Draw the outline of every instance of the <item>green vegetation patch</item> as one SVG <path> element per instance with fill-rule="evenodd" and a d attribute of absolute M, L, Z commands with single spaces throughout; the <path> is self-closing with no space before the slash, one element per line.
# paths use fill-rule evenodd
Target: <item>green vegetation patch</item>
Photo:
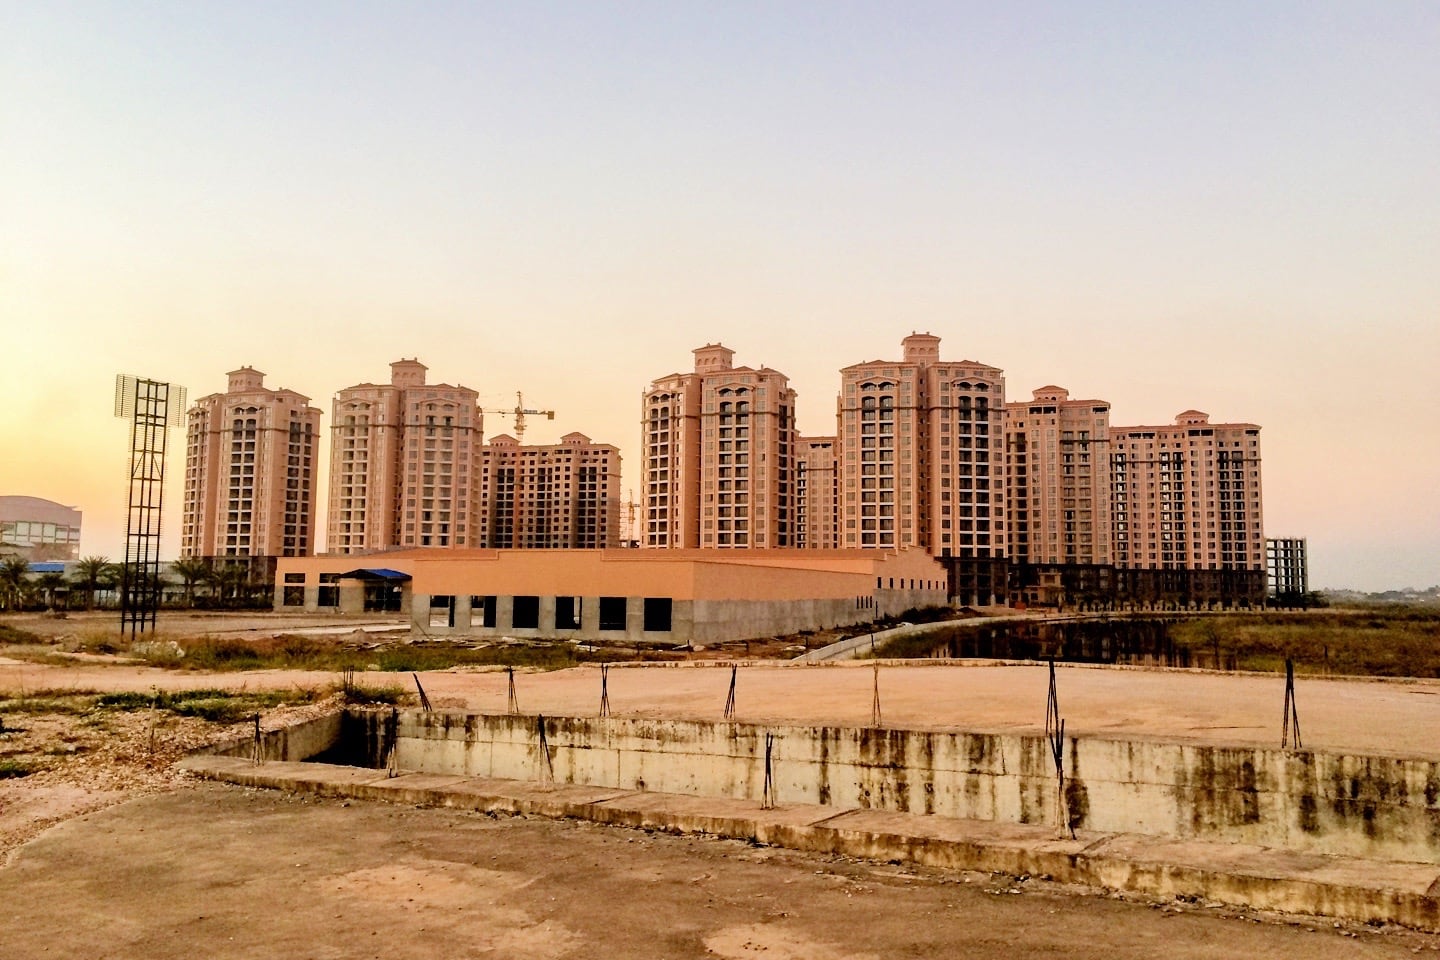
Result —
<path fill-rule="evenodd" d="M 181 716 L 191 716 L 219 723 L 233 723 L 264 710 L 278 706 L 311 703 L 321 698 L 322 691 L 295 688 L 281 691 L 231 691 L 215 689 L 174 691 L 99 693 L 95 691 L 39 690 L 19 696 L 0 696 L 0 714 L 45 714 L 81 716 L 99 722 L 104 711 L 123 712 L 153 709 L 166 711 Z"/>
<path fill-rule="evenodd" d="M 379 687 L 371 687 L 352 683 L 345 686 L 342 691 L 346 703 L 353 705 L 397 705 L 412 700 L 412 694 L 402 686 L 390 685 Z"/>
<path fill-rule="evenodd" d="M 338 672 L 347 669 L 376 669 L 387 672 L 418 672 L 447 669 L 463 665 L 497 665 L 552 670 L 583 663 L 627 659 L 625 652 L 586 651 L 564 642 L 537 644 L 489 645 L 443 642 L 414 644 L 398 643 L 366 650 L 329 638 L 282 635 L 273 637 L 236 638 L 204 637 L 181 641 L 138 645 L 131 653 L 152 666 L 201 671 L 304 670 Z M 631 654 L 643 658 L 645 654 Z"/>
<path fill-rule="evenodd" d="M 0 759 L 0 780 L 25 777 L 43 768 L 38 765 L 21 760 L 6 758 L 8 759 Z"/>
<path fill-rule="evenodd" d="M 0 714 L 50 714 L 79 715 L 89 712 L 97 691 L 59 688 L 42 688 L 17 694 L 0 694 Z"/>
<path fill-rule="evenodd" d="M 36 645 L 49 643 L 45 638 L 32 632 L 2 624 L 0 624 L 0 645 L 8 644 L 15 645 Z"/>
<path fill-rule="evenodd" d="M 1242 670 L 1283 671 L 1286 658 L 1292 659 L 1298 671 L 1321 674 L 1433 678 L 1440 677 L 1440 611 L 1407 607 L 1379 607 L 1359 610 L 1333 610 L 1304 614 L 1271 613 L 1200 617 L 1175 623 L 1169 628 L 1177 646 L 1205 655 L 1218 651 L 1223 660 Z"/>
<path fill-rule="evenodd" d="M 94 707 L 103 710 L 129 711 L 147 709 L 165 710 L 180 716 L 192 716 L 218 723 L 235 723 L 263 710 L 278 706 L 311 703 L 319 698 L 319 691 L 302 689 L 283 691 L 231 691 L 215 689 L 196 689 L 183 691 L 145 693 L 129 692 L 105 694 L 95 698 Z"/>

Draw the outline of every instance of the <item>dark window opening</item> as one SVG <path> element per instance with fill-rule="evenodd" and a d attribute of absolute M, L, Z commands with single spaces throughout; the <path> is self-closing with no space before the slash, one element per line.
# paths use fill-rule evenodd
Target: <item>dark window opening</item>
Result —
<path fill-rule="evenodd" d="M 626 597 L 601 597 L 599 601 L 599 629 L 603 631 L 624 631 L 627 625 L 626 608 Z"/>
<path fill-rule="evenodd" d="M 397 612 L 401 609 L 402 591 L 400 587 L 394 587 L 383 583 L 366 583 L 365 588 L 364 611 L 369 612 Z"/>
<path fill-rule="evenodd" d="M 483 627 L 496 628 L 496 598 L 492 596 L 471 596 L 472 624 L 476 621 L 476 611 L 480 612 L 480 622 Z"/>
<path fill-rule="evenodd" d="M 672 628 L 672 600 L 668 598 L 645 598 L 643 610 L 644 628 L 645 632 L 670 632 Z"/>
<path fill-rule="evenodd" d="M 434 595 L 430 598 L 429 627 L 455 627 L 455 597 L 451 595 Z"/>
<path fill-rule="evenodd" d="M 304 606 L 304 586 L 285 586 L 283 589 L 283 605 L 288 606 Z"/>
<path fill-rule="evenodd" d="M 582 609 L 581 598 L 570 596 L 560 596 L 555 598 L 555 606 L 554 627 L 558 630 L 580 630 Z"/>
<path fill-rule="evenodd" d="M 513 600 L 512 613 L 512 627 L 516 629 L 536 629 L 539 625 L 539 596 L 515 596 Z"/>

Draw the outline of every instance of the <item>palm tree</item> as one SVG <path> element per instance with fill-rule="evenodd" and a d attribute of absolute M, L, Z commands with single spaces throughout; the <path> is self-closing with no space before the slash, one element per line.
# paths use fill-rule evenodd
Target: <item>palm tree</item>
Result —
<path fill-rule="evenodd" d="M 114 566 L 106 556 L 89 556 L 78 561 L 74 573 L 75 581 L 86 590 L 86 611 L 94 610 L 95 596 L 97 589 L 112 579 L 116 571 Z"/>
<path fill-rule="evenodd" d="M 230 606 L 239 598 L 246 587 L 249 578 L 248 572 L 243 566 L 233 565 L 222 566 L 212 570 L 211 579 L 225 605 Z"/>
<path fill-rule="evenodd" d="M 196 585 L 210 579 L 211 573 L 210 567 L 202 558 L 180 558 L 172 563 L 170 569 L 173 574 L 181 579 L 184 587 L 185 602 L 188 607 L 194 608 L 194 595 Z"/>
<path fill-rule="evenodd" d="M 65 587 L 67 582 L 63 574 L 58 572 L 47 572 L 38 577 L 36 583 L 39 589 L 43 591 L 45 598 L 45 605 L 52 613 L 55 609 L 56 594 Z"/>
<path fill-rule="evenodd" d="M 23 559 L 16 557 L 9 557 L 0 563 L 0 605 L 7 609 L 18 609 L 28 588 L 29 563 Z"/>

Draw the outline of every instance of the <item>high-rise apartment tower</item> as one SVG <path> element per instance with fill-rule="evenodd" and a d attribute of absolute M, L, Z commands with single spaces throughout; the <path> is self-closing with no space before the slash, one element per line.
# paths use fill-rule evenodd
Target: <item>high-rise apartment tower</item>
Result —
<path fill-rule="evenodd" d="M 767 548 L 795 546 L 796 515 L 795 460 L 796 453 L 795 394 L 784 375 L 770 368 L 734 367 L 732 350 L 718 343 L 696 348 L 694 372 L 672 374 L 653 381 L 642 397 L 642 437 L 644 453 L 644 518 L 641 544 L 647 547 Z"/>
<path fill-rule="evenodd" d="M 554 445 L 521 446 L 511 435 L 496 436 L 483 449 L 480 488 L 479 546 L 494 548 L 611 548 L 619 546 L 619 509 L 620 453 L 614 445 L 594 443 L 582 433 L 571 432 Z"/>
<path fill-rule="evenodd" d="M 1262 523 L 1260 427 L 1249 423 L 1212 424 L 1207 413 L 1187 409 L 1171 425 L 1110 427 L 1113 551 L 1117 571 L 1130 571 L 1124 593 L 1141 599 L 1158 596 L 1198 602 L 1244 598 L 1262 600 L 1266 589 L 1266 554 Z M 1166 576 L 1173 571 L 1192 571 L 1192 576 Z"/>
<path fill-rule="evenodd" d="M 1109 402 L 1071 398 L 1065 389 L 1051 384 L 1033 391 L 1032 399 L 1005 404 L 1005 464 L 1008 557 L 1012 568 L 1012 596 L 1030 603 L 1054 603 L 1065 599 L 1107 597 L 1113 586 L 1109 569 L 1111 545 L 1110 512 Z"/>
<path fill-rule="evenodd" d="M 837 411 L 837 480 L 840 524 L 839 547 L 921 547 L 949 562 L 952 594 L 965 603 L 990 603 L 1006 594 L 1003 425 L 1004 379 L 1001 369 L 972 361 L 941 361 L 939 351 L 940 338 L 926 333 L 903 338 L 901 361 L 872 361 L 843 368 Z"/>
<path fill-rule="evenodd" d="M 837 510 L 836 437 L 801 437 L 797 445 L 799 452 L 796 463 L 797 506 L 795 512 L 799 522 L 794 545 L 810 549 L 834 549 L 837 545 L 838 517 Z"/>
<path fill-rule="evenodd" d="M 309 398 L 290 390 L 273 390 L 263 386 L 264 374 L 248 366 L 229 372 L 227 391 L 198 399 L 188 412 L 185 482 L 181 556 L 244 558 L 310 555 L 313 551 L 316 515 L 315 472 L 321 410 L 309 405 Z"/>
<path fill-rule="evenodd" d="M 475 390 L 463 386 L 426 383 L 427 367 L 413 359 L 392 362 L 390 384 L 363 383 L 339 391 L 334 397 L 329 506 L 327 521 L 327 552 L 358 553 L 398 547 L 464 547 L 477 545 L 478 504 L 475 497 L 481 453 L 482 419 Z"/>

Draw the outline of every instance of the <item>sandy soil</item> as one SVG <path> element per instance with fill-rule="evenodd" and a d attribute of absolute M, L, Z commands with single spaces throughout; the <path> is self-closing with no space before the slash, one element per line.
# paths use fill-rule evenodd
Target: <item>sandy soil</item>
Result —
<path fill-rule="evenodd" d="M 1068 730 L 1077 735 L 1279 746 L 1284 690 L 1283 679 L 1273 675 L 1238 675 L 1176 670 L 1062 665 L 1057 668 L 1060 705 Z M 1043 730 L 1049 677 L 1045 666 L 964 662 L 882 664 L 879 673 L 883 722 L 890 727 L 1030 732 Z M 1436 758 L 1440 750 L 1440 681 L 1302 678 L 1295 681 L 1305 747 L 1315 749 Z M 737 673 L 737 719 L 758 722 L 869 724 L 875 679 L 869 663 L 808 665 L 746 664 Z M 211 686 L 232 689 L 324 689 L 337 682 L 337 674 L 283 670 L 212 674 L 94 663 L 65 666 L 0 661 L 0 692 L 43 689 L 172 690 Z M 609 671 L 609 702 L 615 715 L 717 719 L 723 716 L 731 668 L 722 664 L 617 665 Z M 517 697 L 522 711 L 587 717 L 599 711 L 600 668 L 586 666 L 554 672 L 519 672 L 516 676 Z M 436 707 L 504 712 L 508 680 L 499 668 L 459 668 L 420 674 L 420 682 Z M 409 674 L 360 673 L 359 681 L 376 686 L 415 686 Z"/>
<path fill-rule="evenodd" d="M 1090 960 L 1307 957 L 1316 960 L 1434 955 L 1440 940 L 1412 932 L 1256 917 L 1198 904 L 1137 904 L 1004 877 L 924 871 L 828 858 L 735 842 L 651 834 L 584 823 L 502 818 L 358 802 L 318 801 L 215 785 L 200 785 L 154 796 L 69 821 L 27 845 L 0 875 L 0 926 L 6 959 L 115 957 L 179 960 L 194 958 L 386 958 L 392 960 L 498 957 L 530 960 L 696 958 L 731 960 L 878 960 L 882 958 L 1068 958 Z"/>
<path fill-rule="evenodd" d="M 173 767 L 175 761 L 202 746 L 241 735 L 252 729 L 248 724 L 220 725 L 192 717 L 182 717 L 163 711 L 144 710 L 131 712 L 105 711 L 88 715 L 15 713 L 0 714 L 4 728 L 0 735 L 0 759 L 21 757 L 46 767 L 25 777 L 0 779 L 0 865 L 22 844 L 54 824 L 131 799 L 172 789 L 185 780 Z M 262 721 L 262 729 L 271 729 L 339 708 L 337 700 L 270 710 Z"/>

